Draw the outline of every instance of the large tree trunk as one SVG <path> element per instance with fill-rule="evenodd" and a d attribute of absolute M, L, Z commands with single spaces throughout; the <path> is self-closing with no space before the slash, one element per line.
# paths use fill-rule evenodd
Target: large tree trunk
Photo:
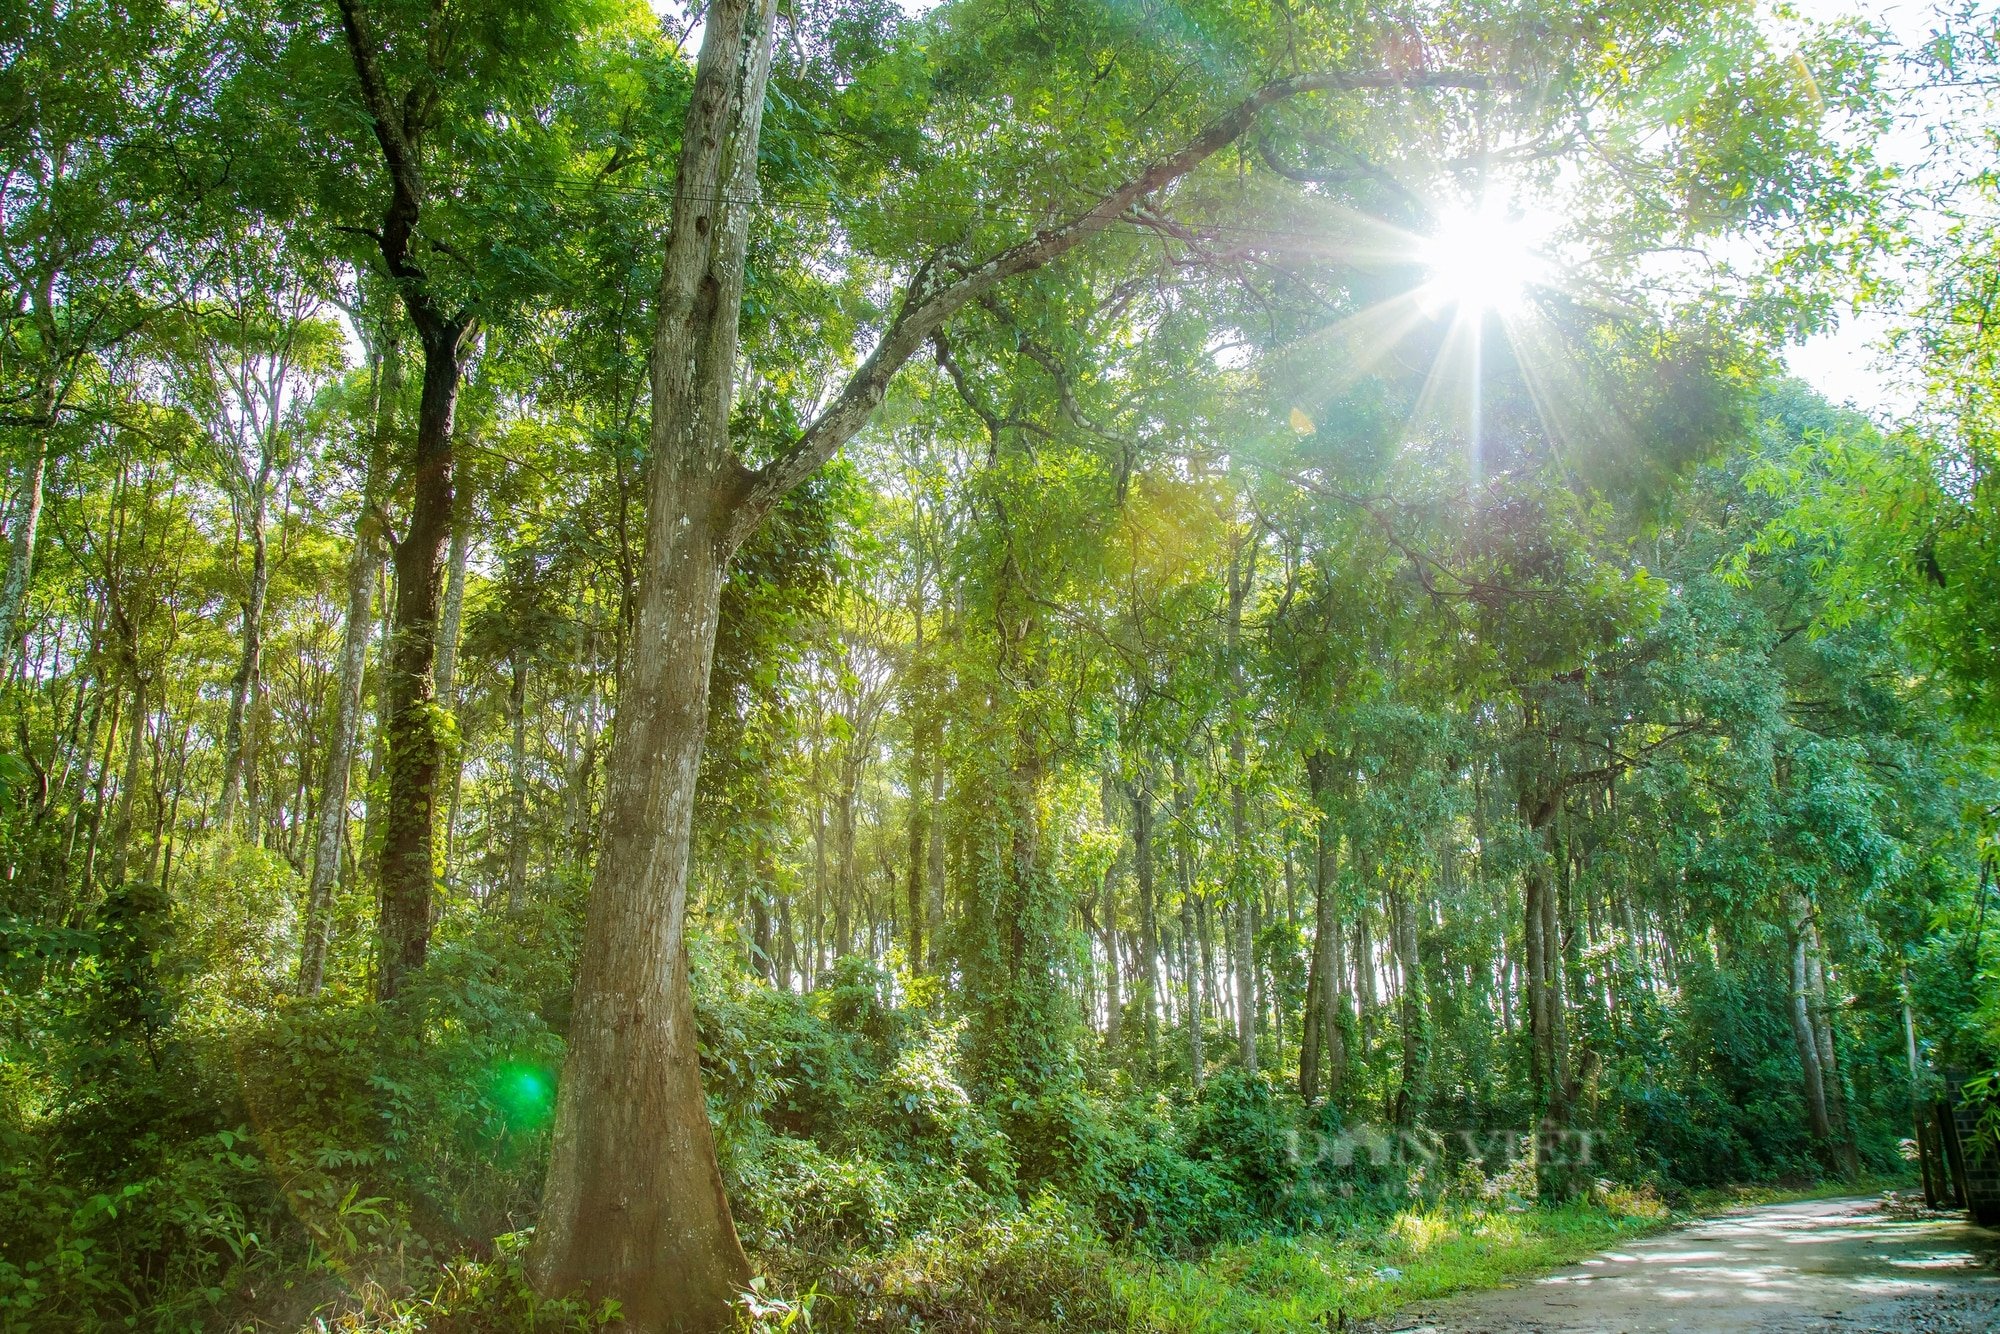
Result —
<path fill-rule="evenodd" d="M 533 1264 L 538 1285 L 551 1293 L 586 1287 L 592 1297 L 616 1296 L 630 1328 L 644 1331 L 717 1329 L 749 1275 L 723 1189 L 700 1082 L 698 1051 L 684 939 L 687 861 L 705 721 L 711 657 L 726 559 L 708 479 L 688 475 L 682 495 L 662 497 L 651 524 L 653 539 L 672 558 L 648 566 L 607 769 L 600 851 L 588 913 L 550 1167 Z"/>
<path fill-rule="evenodd" d="M 750 1273 L 726 1199 L 703 1095 L 685 941 L 688 862 L 715 636 L 728 560 L 740 538 L 746 472 L 727 447 L 749 216 L 757 183 L 756 150 L 771 53 L 776 0 L 720 0 L 710 8 L 689 109 L 656 315 L 646 555 L 636 598 L 634 638 L 622 676 L 605 785 L 602 836 L 590 897 L 542 1215 L 529 1265 L 540 1290 L 616 1298 L 631 1329 L 703 1334 L 724 1327 Z"/>
<path fill-rule="evenodd" d="M 453 516 L 453 421 L 460 382 L 459 352 L 465 329 L 418 320 L 425 358 L 410 509 L 404 535 L 393 547 L 397 600 L 382 682 L 383 733 L 387 748 L 380 873 L 378 997 L 392 999 L 408 975 L 426 961 L 436 880 L 435 809 L 444 738 L 432 695 L 444 551 Z"/>

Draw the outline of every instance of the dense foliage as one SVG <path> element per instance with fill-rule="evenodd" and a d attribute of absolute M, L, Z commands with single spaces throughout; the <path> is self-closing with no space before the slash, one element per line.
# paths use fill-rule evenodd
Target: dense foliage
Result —
<path fill-rule="evenodd" d="M 784 7 L 763 123 L 742 208 L 741 337 L 726 430 L 747 466 L 782 462 L 925 295 L 1043 237 L 1262 89 L 1329 69 L 1368 76 L 1276 96 L 1074 248 L 978 293 L 931 332 L 840 456 L 786 492 L 726 566 L 696 793 L 687 921 L 702 1082 L 733 1223 L 758 1270 L 736 1317 L 760 1328 L 1185 1328 L 1311 1268 L 1319 1322 L 1419 1252 L 1537 1256 L 1643 1224 L 1703 1187 L 1903 1174 L 1914 1103 L 2000 1066 L 1994 665 L 2000 600 L 1992 141 L 1926 204 L 1868 149 L 1909 80 L 1979 116 L 2000 64 L 1990 12 L 1941 13 L 1933 46 L 1897 57 L 1874 32 L 1704 4 L 1132 5 L 830 1 Z M 0 18 L 0 431 L 9 549 L 0 620 L 0 1329 L 589 1328 L 617 1318 L 618 1293 L 538 1291 L 531 1262 L 606 815 L 621 681 L 678 650 L 643 633 L 662 263 L 695 88 L 699 12 L 580 0 L 165 5 L 32 2 Z M 1778 370 L 1784 345 L 1889 292 L 1908 313 L 1899 351 L 1921 407 L 1836 406 Z M 1516 284 L 1435 250 L 1454 217 L 1529 240 Z"/>

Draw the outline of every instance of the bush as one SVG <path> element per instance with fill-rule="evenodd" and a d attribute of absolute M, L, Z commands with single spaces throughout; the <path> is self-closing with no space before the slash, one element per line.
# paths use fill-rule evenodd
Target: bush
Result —
<path fill-rule="evenodd" d="M 831 1304 L 827 1317 L 857 1329 L 929 1331 L 1045 1331 L 1122 1326 L 1122 1310 L 1109 1281 L 1114 1259 L 1088 1217 L 1054 1194 L 1043 1193 L 1023 1207 L 996 1210 L 952 1230 L 917 1235 L 883 1255 L 835 1275 L 823 1289 Z"/>

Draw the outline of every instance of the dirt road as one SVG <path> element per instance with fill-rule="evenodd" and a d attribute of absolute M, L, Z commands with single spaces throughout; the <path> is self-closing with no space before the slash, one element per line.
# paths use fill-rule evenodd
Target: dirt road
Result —
<path fill-rule="evenodd" d="M 1992 1334 L 2000 1324 L 2000 1234 L 1959 1221 L 1891 1218 L 1873 1199 L 1824 1201 L 1743 1209 L 1648 1241 L 1640 1241 L 1518 1288 L 1476 1294 L 1405 1309 L 1376 1328 L 1428 1334 L 1649 1334 L 1667 1331 L 1714 1331 L 1720 1334 Z"/>

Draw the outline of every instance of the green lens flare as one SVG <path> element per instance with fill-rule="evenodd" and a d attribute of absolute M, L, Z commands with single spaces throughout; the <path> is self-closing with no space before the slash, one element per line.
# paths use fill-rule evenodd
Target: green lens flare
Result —
<path fill-rule="evenodd" d="M 553 1118 L 555 1098 L 555 1082 L 551 1072 L 540 1066 L 510 1062 L 495 1071 L 492 1095 L 511 1129 L 518 1132 L 531 1132 L 545 1127 Z"/>

